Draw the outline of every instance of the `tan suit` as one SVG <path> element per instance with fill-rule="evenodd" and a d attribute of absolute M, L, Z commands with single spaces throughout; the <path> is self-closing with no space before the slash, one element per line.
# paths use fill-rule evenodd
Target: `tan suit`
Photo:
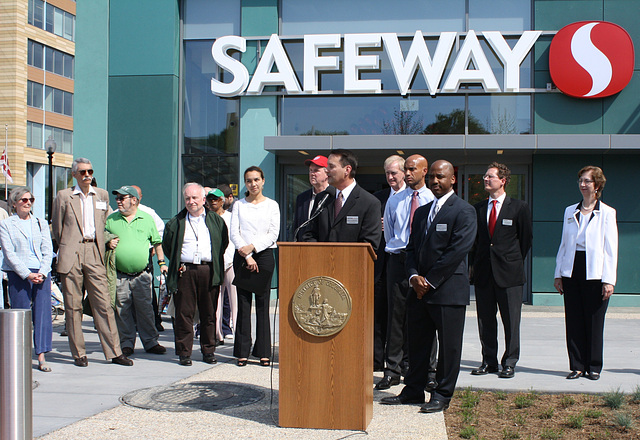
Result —
<path fill-rule="evenodd" d="M 74 193 L 74 188 L 68 188 L 58 192 L 53 205 L 52 216 L 52 229 L 54 237 L 59 245 L 57 271 L 60 275 L 64 294 L 66 325 L 69 336 L 70 349 L 74 358 L 86 356 L 85 345 L 82 330 L 82 308 L 83 286 L 87 291 L 93 313 L 94 321 L 106 359 L 111 359 L 121 354 L 118 332 L 113 311 L 110 302 L 104 258 L 105 249 L 104 232 L 105 222 L 110 212 L 108 191 L 94 187 L 96 194 L 90 196 L 93 204 L 95 228 L 95 241 L 84 240 L 82 205 L 81 196 Z"/>

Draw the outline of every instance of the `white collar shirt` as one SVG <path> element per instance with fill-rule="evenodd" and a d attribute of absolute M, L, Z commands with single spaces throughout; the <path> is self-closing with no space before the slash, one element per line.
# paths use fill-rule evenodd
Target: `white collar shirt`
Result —
<path fill-rule="evenodd" d="M 194 217 L 187 213 L 185 221 L 185 229 L 183 243 L 181 251 L 181 263 L 194 263 L 194 255 L 198 251 L 202 263 L 211 262 L 212 260 L 211 240 L 209 231 L 206 225 L 206 209 L 200 216 Z"/>
<path fill-rule="evenodd" d="M 500 213 L 500 211 L 506 197 L 506 193 L 504 193 L 496 199 L 489 197 L 488 202 L 487 213 L 487 217 L 486 219 L 488 224 L 491 212 L 493 208 L 493 200 L 497 200 L 496 207 L 496 219 L 497 219 Z"/>
<path fill-rule="evenodd" d="M 83 238 L 88 239 L 96 239 L 96 234 L 93 198 L 89 196 L 96 196 L 97 193 L 93 187 L 90 187 L 87 195 L 84 194 L 78 185 L 76 185 L 73 192 L 74 195 L 79 195 L 81 203 L 82 216 L 83 222 Z"/>
<path fill-rule="evenodd" d="M 355 187 L 357 183 L 356 182 L 354 178 L 354 181 L 348 186 L 341 191 L 336 189 L 336 198 L 338 197 L 339 193 L 343 193 L 342 194 L 343 199 L 342 204 L 343 207 L 348 198 Z"/>

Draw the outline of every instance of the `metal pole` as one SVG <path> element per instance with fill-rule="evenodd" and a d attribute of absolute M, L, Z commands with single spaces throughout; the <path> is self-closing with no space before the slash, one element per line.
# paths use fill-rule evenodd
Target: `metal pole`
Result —
<path fill-rule="evenodd" d="M 48 219 L 51 223 L 52 212 L 53 196 L 53 159 L 54 151 L 47 151 L 48 157 L 48 169 L 49 173 L 48 190 Z"/>
<path fill-rule="evenodd" d="M 0 310 L 0 440 L 24 440 L 33 438 L 32 413 L 32 368 L 31 364 L 32 338 L 32 325 L 31 310 Z"/>

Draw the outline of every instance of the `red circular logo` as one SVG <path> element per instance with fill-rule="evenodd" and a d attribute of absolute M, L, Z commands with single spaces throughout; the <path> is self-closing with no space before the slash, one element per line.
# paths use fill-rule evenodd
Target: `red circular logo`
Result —
<path fill-rule="evenodd" d="M 570 96 L 582 98 L 600 98 L 613 95 L 621 91 L 629 82 L 632 76 L 634 67 L 634 51 L 632 39 L 623 28 L 613 23 L 600 21 L 582 21 L 565 26 L 557 33 L 551 42 L 549 56 L 549 68 L 552 79 L 559 90 Z"/>

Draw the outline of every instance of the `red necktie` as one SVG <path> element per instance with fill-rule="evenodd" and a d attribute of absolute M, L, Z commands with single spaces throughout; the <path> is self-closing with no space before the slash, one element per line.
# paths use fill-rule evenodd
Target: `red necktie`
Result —
<path fill-rule="evenodd" d="M 336 198 L 334 208 L 334 220 L 338 215 L 343 205 L 343 194 L 341 190 Z"/>
<path fill-rule="evenodd" d="M 410 214 L 410 233 L 412 229 L 412 223 L 415 211 L 419 206 L 419 202 L 418 197 L 419 193 L 418 191 L 414 191 L 412 196 Z"/>
<path fill-rule="evenodd" d="M 497 218 L 497 212 L 496 208 L 497 204 L 497 200 L 492 200 L 493 206 L 489 217 L 488 228 L 490 236 L 492 237 L 494 232 Z"/>

